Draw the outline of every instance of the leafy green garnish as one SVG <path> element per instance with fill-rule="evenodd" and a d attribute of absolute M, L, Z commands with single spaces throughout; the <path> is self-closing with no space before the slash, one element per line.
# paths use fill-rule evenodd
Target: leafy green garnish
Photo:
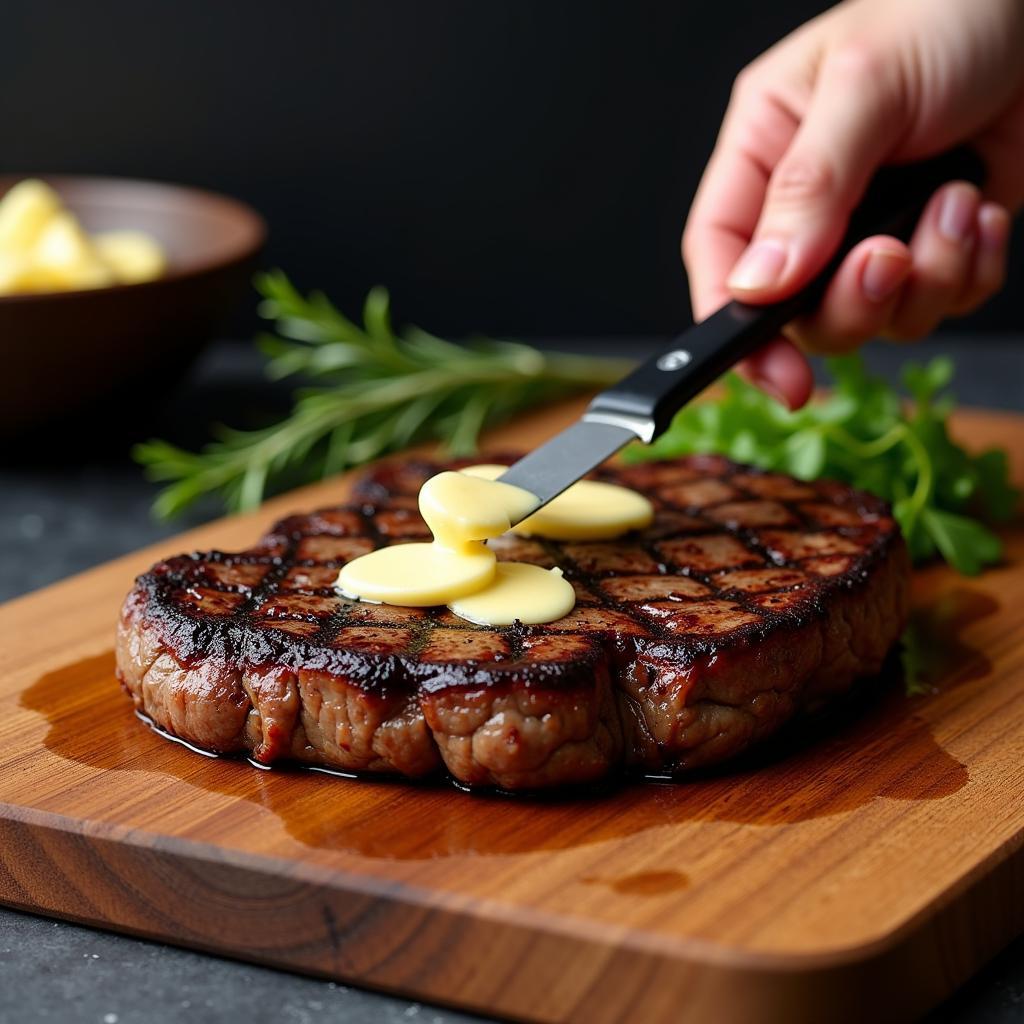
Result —
<path fill-rule="evenodd" d="M 471 454 L 481 429 L 530 406 L 576 392 L 594 390 L 616 381 L 632 366 L 628 361 L 544 352 L 522 344 L 479 337 L 459 346 L 412 326 L 397 334 L 390 324 L 388 291 L 376 287 L 366 296 L 362 327 L 348 319 L 320 292 L 303 297 L 280 271 L 260 275 L 255 284 L 263 297 L 259 314 L 276 323 L 276 334 L 262 336 L 258 343 L 269 360 L 265 371 L 273 380 L 298 375 L 313 385 L 296 392 L 292 412 L 284 421 L 259 430 L 216 429 L 216 440 L 196 454 L 157 439 L 136 446 L 132 455 L 146 467 L 149 479 L 171 482 L 159 494 L 153 509 L 161 518 L 170 518 L 207 494 L 218 494 L 231 511 L 256 508 L 266 491 L 332 474 L 425 439 L 441 440 L 452 454 Z"/>
<path fill-rule="evenodd" d="M 768 469 L 808 479 L 824 476 L 842 480 L 890 500 L 915 562 L 939 555 L 963 574 L 972 575 L 1001 558 L 1001 541 L 980 519 L 998 523 L 1012 517 L 1020 495 L 1010 484 L 1006 453 L 996 449 L 972 456 L 950 438 L 946 424 L 954 402 L 944 391 L 953 377 L 953 362 L 940 356 L 925 365 L 909 364 L 902 377 L 912 400 L 908 403 L 882 379 L 868 373 L 861 357 L 854 355 L 826 361 L 835 385 L 829 396 L 792 413 L 733 373 L 726 378 L 723 397 L 687 406 L 677 415 L 669 431 L 648 448 L 631 448 L 626 456 L 633 460 L 663 458 L 691 452 L 714 452 Z"/>
<path fill-rule="evenodd" d="M 482 429 L 534 404 L 611 384 L 630 368 L 626 361 L 546 352 L 518 343 L 477 337 L 460 346 L 412 326 L 397 334 L 391 326 L 387 291 L 377 287 L 366 296 L 362 327 L 346 318 L 319 292 L 303 297 L 279 270 L 257 278 L 261 316 L 275 322 L 276 332 L 259 338 L 270 379 L 299 376 L 310 385 L 295 392 L 293 412 L 283 421 L 258 430 L 216 429 L 216 440 L 194 453 L 157 439 L 137 446 L 133 452 L 151 479 L 168 482 L 153 506 L 160 518 L 174 516 L 205 495 L 218 494 L 231 511 L 256 507 L 268 491 L 334 473 L 423 440 L 440 440 L 452 454 L 471 454 Z M 830 396 L 791 413 L 734 374 L 726 377 L 724 397 L 687 406 L 655 445 L 626 452 L 634 460 L 708 451 L 805 479 L 828 475 L 889 499 L 916 561 L 939 555 L 963 573 L 973 574 L 1002 557 L 1000 540 L 979 520 L 1006 521 L 1015 510 L 1020 495 L 1009 483 L 1006 453 L 995 449 L 973 456 L 950 439 L 946 426 L 953 399 L 942 393 L 952 379 L 952 362 L 943 358 L 905 367 L 904 382 L 913 400 L 908 406 L 888 383 L 868 373 L 858 355 L 827 361 L 836 384 Z"/>

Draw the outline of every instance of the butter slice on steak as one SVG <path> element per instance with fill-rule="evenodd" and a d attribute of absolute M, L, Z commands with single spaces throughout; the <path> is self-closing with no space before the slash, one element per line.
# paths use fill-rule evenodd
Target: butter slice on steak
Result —
<path fill-rule="evenodd" d="M 673 775 L 734 756 L 772 733 L 796 712 L 878 671 L 905 623 L 909 576 L 907 551 L 885 503 L 830 481 L 808 483 L 743 467 L 711 455 L 599 471 L 597 478 L 634 488 L 652 499 L 658 512 L 650 528 L 613 542 L 557 542 L 506 535 L 493 543 L 499 558 L 562 567 L 578 593 L 574 611 L 544 626 L 476 627 L 444 610 L 358 604 L 340 597 L 331 587 L 342 564 L 376 547 L 429 536 L 414 501 L 426 477 L 464 463 L 399 462 L 380 465 L 357 483 L 351 505 L 285 518 L 249 552 L 181 555 L 159 563 L 139 578 L 125 601 L 118 629 L 117 674 L 139 710 L 171 734 L 218 753 L 248 753 L 261 763 L 291 761 L 352 771 L 420 777 L 444 768 L 463 784 L 529 789 L 595 781 L 619 768 Z"/>

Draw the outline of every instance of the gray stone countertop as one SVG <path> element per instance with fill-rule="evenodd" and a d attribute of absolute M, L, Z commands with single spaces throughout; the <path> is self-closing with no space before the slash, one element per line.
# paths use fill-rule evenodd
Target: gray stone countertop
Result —
<path fill-rule="evenodd" d="M 319 1024 L 323 1021 L 383 1024 L 452 1024 L 482 1019 L 401 999 L 11 911 L 0 909 L 0 1024 L 39 1020 L 73 1024 L 158 1024 L 245 1020 L 251 1024 Z M 172 534 L 217 513 L 210 505 L 172 525 L 154 523 L 147 512 L 154 491 L 127 457 L 123 422 L 104 445 L 91 440 L 74 450 L 39 437 L 34 450 L 0 454 L 0 600 L 6 600 Z M 209 420 L 236 422 L 251 408 L 283 409 L 284 391 L 264 384 L 250 345 L 222 341 L 209 349 L 169 399 L 153 408 L 151 422 L 131 424 L 134 436 L 161 435 L 191 446 L 202 442 Z M 955 392 L 964 404 L 1024 411 L 1024 337 L 970 337 L 950 335 L 928 341 L 915 355 L 951 354 L 958 364 Z M 928 1018 L 932 1024 L 1006 1024 L 1024 1019 L 1024 942 L 1021 938 Z M 577 340 L 558 346 L 577 351 L 646 353 L 658 344 L 657 339 Z M 867 353 L 871 366 L 887 377 L 895 377 L 907 349 L 872 345 Z"/>

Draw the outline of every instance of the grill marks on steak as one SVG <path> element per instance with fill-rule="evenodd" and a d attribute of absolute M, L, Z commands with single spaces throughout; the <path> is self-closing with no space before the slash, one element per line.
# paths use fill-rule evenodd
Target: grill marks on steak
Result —
<path fill-rule="evenodd" d="M 140 577 L 125 603 L 118 635 L 118 672 L 139 710 L 173 734 L 216 752 L 250 752 L 263 763 L 286 759 L 356 771 L 425 775 L 443 766 L 459 781 L 518 789 L 594 780 L 621 763 L 664 775 L 730 757 L 773 731 L 799 708 L 878 670 L 905 617 L 908 568 L 905 549 L 886 506 L 876 498 L 829 482 L 810 484 L 737 466 L 716 456 L 601 470 L 597 477 L 638 489 L 656 504 L 653 526 L 615 542 L 558 542 L 508 535 L 492 543 L 500 559 L 561 566 L 577 591 L 578 605 L 568 617 L 540 627 L 479 628 L 446 611 L 361 604 L 338 597 L 331 587 L 342 564 L 378 546 L 428 536 L 414 503 L 423 480 L 451 464 L 412 462 L 385 464 L 362 478 L 350 506 L 285 518 L 252 550 L 238 554 L 213 552 L 168 558 Z"/>

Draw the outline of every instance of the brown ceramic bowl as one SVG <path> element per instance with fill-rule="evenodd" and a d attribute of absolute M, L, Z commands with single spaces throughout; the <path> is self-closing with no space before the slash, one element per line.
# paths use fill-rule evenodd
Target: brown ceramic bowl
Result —
<path fill-rule="evenodd" d="M 246 293 L 254 265 L 265 238 L 265 223 L 252 208 L 227 197 L 197 189 L 145 181 L 100 177 L 39 175 L 57 190 L 88 232 L 133 228 L 149 233 L 165 248 L 169 264 L 165 275 L 155 281 L 87 290 L 6 296 L 0 296 L 0 434 L 10 435 L 98 403 L 154 395 L 176 380 L 205 343 L 214 336 Z M 25 175 L 0 177 L 0 196 Z M 81 429 L 88 431 L 88 417 L 82 414 Z"/>

